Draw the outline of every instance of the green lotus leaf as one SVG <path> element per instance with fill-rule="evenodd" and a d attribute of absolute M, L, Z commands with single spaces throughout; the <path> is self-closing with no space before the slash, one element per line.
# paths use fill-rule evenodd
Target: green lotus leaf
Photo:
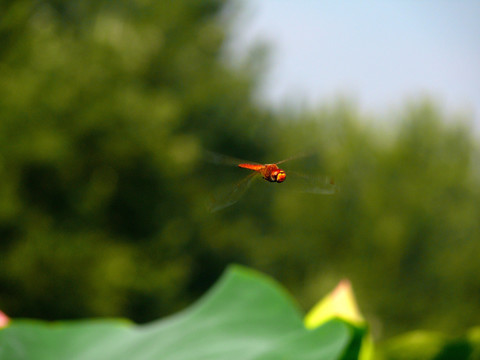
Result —
<path fill-rule="evenodd" d="M 350 345 L 354 335 L 350 325 L 339 319 L 333 319 L 314 329 L 308 329 L 304 326 L 302 313 L 286 292 L 270 279 L 256 272 L 233 265 L 210 291 L 194 305 L 176 315 L 145 325 L 135 325 L 123 320 L 92 320 L 57 322 L 52 323 L 28 320 L 13 320 L 9 326 L 0 331 L 0 359 L 33 359 L 118 360 L 124 359 L 213 360 L 247 360 L 290 359 L 294 360 L 343 359 L 346 354 L 351 357 Z"/>

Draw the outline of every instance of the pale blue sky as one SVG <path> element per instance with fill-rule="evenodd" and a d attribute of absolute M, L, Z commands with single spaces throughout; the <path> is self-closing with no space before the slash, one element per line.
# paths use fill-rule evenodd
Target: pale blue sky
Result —
<path fill-rule="evenodd" d="M 271 45 L 271 57 L 261 94 L 269 103 L 278 104 L 284 102 L 313 105 L 332 101 L 337 95 L 344 95 L 356 101 L 365 110 L 380 113 L 400 107 L 407 101 L 428 94 L 438 101 L 449 112 L 461 112 L 474 117 L 480 125 L 480 1 L 416 1 L 412 0 L 392 1 L 325 1 L 305 0 L 297 1 L 275 0 L 242 0 L 243 13 L 239 20 L 233 47 L 240 52 L 259 39 Z"/>

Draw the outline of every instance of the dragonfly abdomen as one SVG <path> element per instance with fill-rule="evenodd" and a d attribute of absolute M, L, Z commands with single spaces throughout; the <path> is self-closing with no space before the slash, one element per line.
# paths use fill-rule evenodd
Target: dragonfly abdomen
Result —
<path fill-rule="evenodd" d="M 257 171 L 258 171 L 262 170 L 265 166 L 264 165 L 256 164 L 252 164 L 244 163 L 242 164 L 238 164 L 238 167 L 252 170 Z"/>

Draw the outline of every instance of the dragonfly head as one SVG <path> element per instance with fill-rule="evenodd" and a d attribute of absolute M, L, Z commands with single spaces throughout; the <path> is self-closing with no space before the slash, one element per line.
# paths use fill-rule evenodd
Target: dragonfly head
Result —
<path fill-rule="evenodd" d="M 276 182 L 280 183 L 284 181 L 286 177 L 286 174 L 284 170 L 278 169 L 278 170 L 273 172 L 272 175 Z"/>

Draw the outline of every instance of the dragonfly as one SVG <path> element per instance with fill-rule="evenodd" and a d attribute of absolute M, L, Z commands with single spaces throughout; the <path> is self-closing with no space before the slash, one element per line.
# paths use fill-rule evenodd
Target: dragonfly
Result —
<path fill-rule="evenodd" d="M 287 172 L 278 166 L 284 163 L 301 158 L 308 157 L 308 153 L 299 154 L 274 163 L 264 163 L 266 164 L 243 160 L 211 152 L 206 152 L 206 158 L 209 162 L 220 165 L 226 165 L 235 166 L 239 168 L 249 170 L 249 174 L 245 176 L 233 186 L 218 192 L 211 197 L 208 207 L 211 212 L 215 212 L 221 210 L 234 204 L 240 200 L 255 179 L 261 178 L 271 183 L 283 183 L 287 178 Z M 329 195 L 337 193 L 337 187 L 333 178 L 328 176 L 310 176 L 301 174 L 297 172 L 289 171 L 289 179 L 290 175 L 297 185 L 298 190 L 309 193 Z"/>

